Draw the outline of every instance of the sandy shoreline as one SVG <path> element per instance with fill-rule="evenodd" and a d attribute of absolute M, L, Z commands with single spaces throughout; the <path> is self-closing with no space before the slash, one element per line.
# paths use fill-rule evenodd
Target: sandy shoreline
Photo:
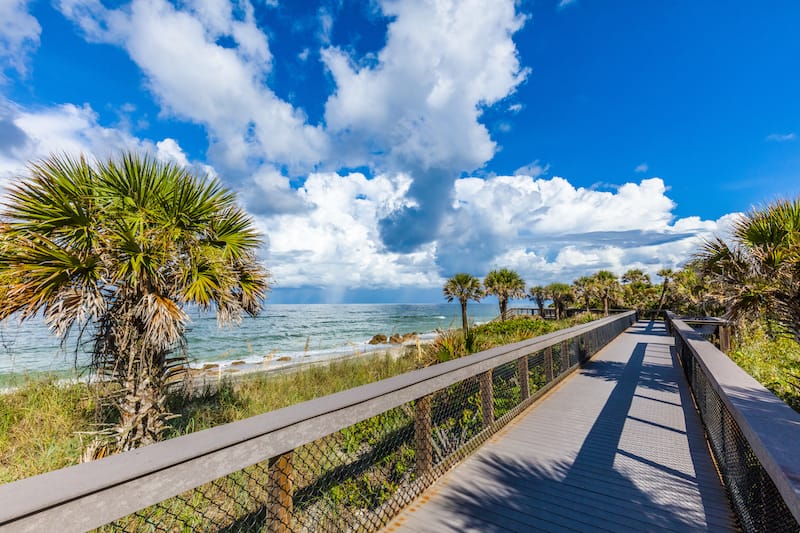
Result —
<path fill-rule="evenodd" d="M 394 358 L 400 357 L 410 347 L 417 347 L 421 349 L 423 343 L 428 341 L 427 336 L 416 335 L 414 339 L 410 339 L 398 344 L 381 344 L 362 352 L 355 350 L 351 353 L 347 353 L 322 359 L 310 360 L 297 359 L 275 360 L 268 357 L 261 363 L 250 363 L 240 360 L 227 362 L 223 364 L 207 363 L 201 368 L 189 368 L 187 377 L 184 381 L 187 391 L 202 392 L 215 389 L 224 383 L 234 383 L 258 375 L 275 375 L 292 373 L 308 368 L 328 365 L 335 362 L 389 355 Z M 277 366 L 270 366 L 274 362 L 283 363 Z"/>

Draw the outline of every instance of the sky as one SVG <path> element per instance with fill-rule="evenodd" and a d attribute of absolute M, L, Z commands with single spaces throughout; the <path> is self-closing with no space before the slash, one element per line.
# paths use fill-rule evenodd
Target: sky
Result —
<path fill-rule="evenodd" d="M 662 2 L 575 0 L 0 0 L 0 192 L 25 175 L 28 164 L 56 152 L 107 158 L 126 150 L 146 152 L 219 178 L 237 194 L 265 239 L 259 256 L 273 275 L 272 303 L 440 302 L 443 282 L 458 271 L 482 277 L 492 268 L 515 268 L 530 285 L 566 282 L 604 268 L 619 274 L 638 267 L 654 276 L 659 269 L 680 267 L 711 235 L 724 235 L 739 213 L 800 192 L 800 5 L 797 1 Z"/>

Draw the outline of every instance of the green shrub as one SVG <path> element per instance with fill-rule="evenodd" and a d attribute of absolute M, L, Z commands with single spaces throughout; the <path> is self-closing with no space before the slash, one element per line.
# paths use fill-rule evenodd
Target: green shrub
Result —
<path fill-rule="evenodd" d="M 736 345 L 730 354 L 731 359 L 763 385 L 783 400 L 795 410 L 800 412 L 800 345 L 792 339 L 787 337 L 771 337 L 763 324 L 753 323 L 740 326 L 736 339 Z"/>

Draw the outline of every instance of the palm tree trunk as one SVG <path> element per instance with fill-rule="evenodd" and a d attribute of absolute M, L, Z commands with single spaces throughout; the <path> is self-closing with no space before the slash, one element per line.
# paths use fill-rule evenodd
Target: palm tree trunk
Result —
<path fill-rule="evenodd" d="M 466 299 L 462 299 L 460 303 L 461 303 L 462 318 L 462 327 L 465 337 L 465 339 L 468 332 L 468 324 L 467 307 L 467 303 Z"/>
<path fill-rule="evenodd" d="M 161 377 L 150 373 L 131 373 L 120 382 L 122 390 L 116 403 L 120 418 L 116 431 L 117 447 L 119 451 L 126 451 L 157 442 L 161 433 L 167 429 L 165 421 L 170 416 L 166 409 L 166 394 L 161 382 Z"/>
<path fill-rule="evenodd" d="M 662 284 L 662 289 L 658 304 L 657 311 L 655 317 L 661 316 L 660 315 L 665 298 L 667 287 L 668 281 L 665 279 Z"/>
<path fill-rule="evenodd" d="M 500 311 L 501 315 L 501 321 L 504 321 L 507 307 L 507 299 L 503 298 L 499 298 Z"/>
<path fill-rule="evenodd" d="M 608 297 L 604 297 L 603 299 L 604 307 L 604 316 L 609 316 L 609 299 Z"/>

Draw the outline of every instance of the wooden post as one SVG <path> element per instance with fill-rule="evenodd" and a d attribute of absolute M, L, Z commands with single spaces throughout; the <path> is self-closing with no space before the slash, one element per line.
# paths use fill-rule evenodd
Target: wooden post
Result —
<path fill-rule="evenodd" d="M 562 341 L 560 350 L 561 362 L 562 371 L 564 371 L 570 367 L 569 348 L 569 344 L 567 340 Z"/>
<path fill-rule="evenodd" d="M 489 370 L 479 375 L 480 392 L 481 402 L 482 419 L 484 427 L 491 425 L 494 421 L 493 389 L 492 374 L 492 370 Z"/>
<path fill-rule="evenodd" d="M 578 359 L 579 363 L 585 361 L 587 352 L 586 345 L 586 335 L 581 335 L 575 339 L 576 347 Z"/>
<path fill-rule="evenodd" d="M 293 492 L 293 450 L 270 459 L 268 469 L 269 521 L 269 531 L 281 533 L 289 533 L 292 529 L 291 524 Z"/>
<path fill-rule="evenodd" d="M 420 478 L 429 474 L 432 468 L 433 460 L 432 454 L 431 417 L 431 413 L 432 395 L 427 395 L 417 400 L 415 406 L 415 417 L 414 421 L 415 435 L 415 453 L 417 473 L 417 477 Z"/>
<path fill-rule="evenodd" d="M 530 396 L 529 379 L 528 375 L 529 369 L 527 356 L 523 356 L 517 360 L 517 372 L 520 389 L 520 402 L 524 401 Z"/>
<path fill-rule="evenodd" d="M 727 354 L 730 352 L 730 326 L 726 324 L 724 325 L 721 324 L 718 328 L 720 351 Z"/>
<path fill-rule="evenodd" d="M 544 362 L 546 378 L 547 384 L 553 380 L 553 368 L 552 347 L 548 346 L 544 351 Z"/>

